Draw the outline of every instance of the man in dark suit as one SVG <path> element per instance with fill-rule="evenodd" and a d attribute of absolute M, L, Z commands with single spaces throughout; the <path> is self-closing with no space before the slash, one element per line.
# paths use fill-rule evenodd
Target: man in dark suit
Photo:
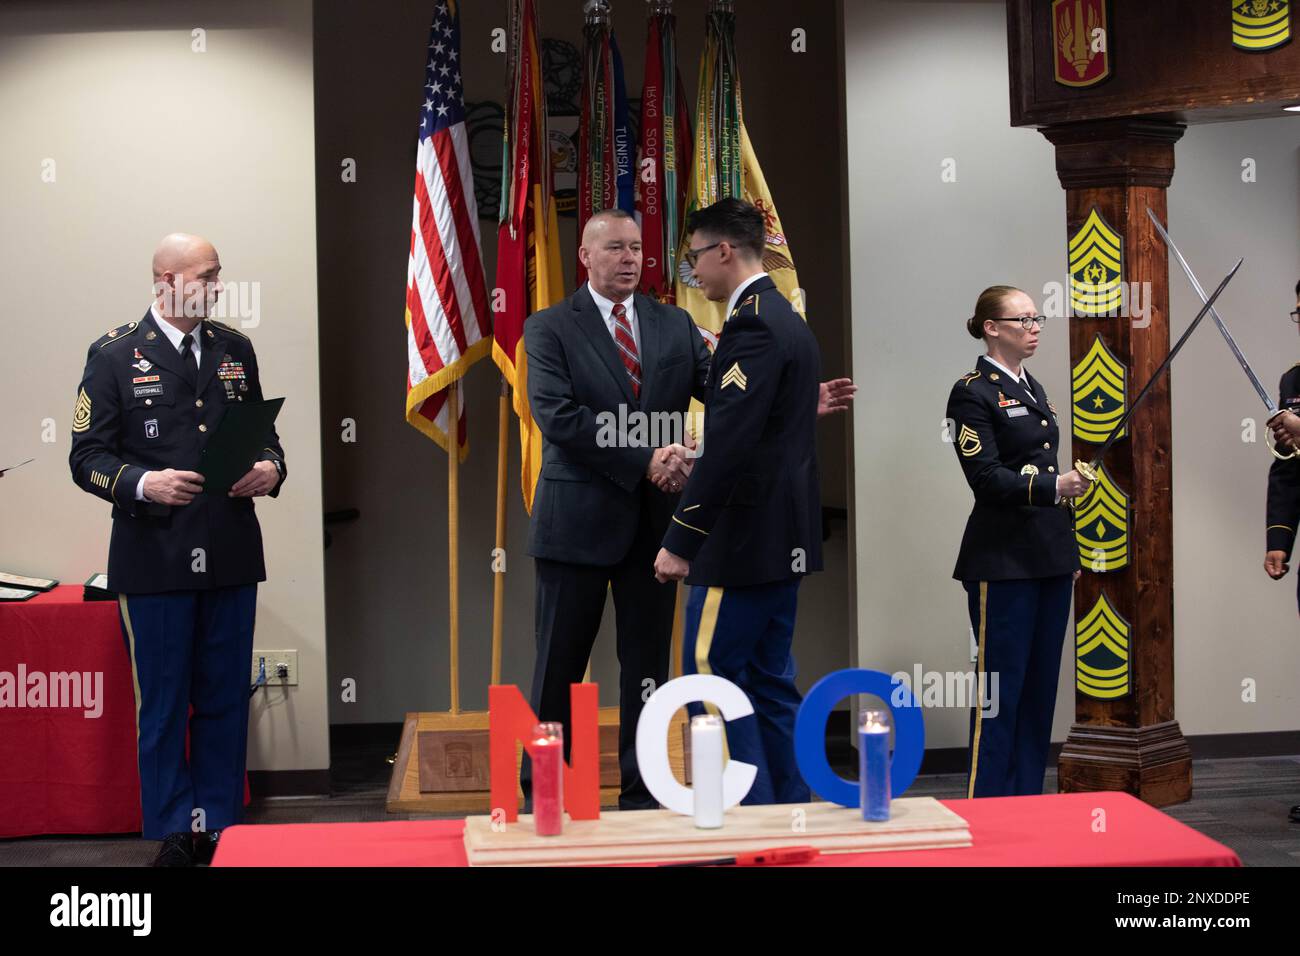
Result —
<path fill-rule="evenodd" d="M 536 662 L 530 702 L 540 720 L 569 724 L 569 685 L 582 680 L 601 620 L 607 589 L 613 590 L 620 669 L 620 809 L 645 809 L 657 806 L 638 774 L 635 757 L 635 730 L 646 692 L 668 681 L 675 585 L 656 582 L 651 570 L 657 546 L 690 468 L 685 427 L 654 442 L 648 426 L 634 434 L 636 422 L 669 420 L 684 426 L 691 395 L 700 395 L 709 369 L 709 351 L 687 312 L 636 293 L 642 258 L 640 229 L 631 215 L 611 209 L 590 218 L 578 253 L 590 279 L 568 299 L 529 318 L 525 325 L 529 403 L 543 437 L 542 465 L 530 521 L 528 551 L 536 563 Z M 522 787 L 529 799 L 529 765 L 525 758 Z"/>
<path fill-rule="evenodd" d="M 248 731 L 248 696 L 257 584 L 265 578 L 261 533 L 251 498 L 278 492 L 286 474 L 283 451 L 273 429 L 258 462 L 225 494 L 207 493 L 198 467 L 203 446 L 229 406 L 262 398 L 256 356 L 247 336 L 208 317 L 222 291 L 219 257 L 209 242 L 194 236 L 175 234 L 165 238 L 152 260 L 156 301 L 141 320 L 112 329 L 90 346 L 74 412 L 70 465 L 77 486 L 112 503 L 113 527 L 108 560 L 108 586 L 117 593 L 135 689 L 143 837 L 163 842 L 154 865 L 183 866 L 210 860 L 221 828 L 241 821 Z"/>
<path fill-rule="evenodd" d="M 761 268 L 766 239 L 762 213 L 740 199 L 725 199 L 691 215 L 689 260 L 705 293 L 713 301 L 728 300 L 727 319 L 719 338 L 706 388 L 703 446 L 658 552 L 654 568 L 659 581 L 685 580 L 691 587 L 685 615 L 684 672 L 717 674 L 737 684 L 750 698 L 756 714 L 726 723 L 730 758 L 753 764 L 758 772 L 744 804 L 806 802 L 811 796 L 794 763 L 793 730 L 801 696 L 796 688 L 792 646 L 798 588 L 802 575 L 821 569 L 821 511 L 814 427 L 819 409 L 819 348 L 810 329 Z M 846 407 L 856 387 L 839 379 L 837 408 Z"/>

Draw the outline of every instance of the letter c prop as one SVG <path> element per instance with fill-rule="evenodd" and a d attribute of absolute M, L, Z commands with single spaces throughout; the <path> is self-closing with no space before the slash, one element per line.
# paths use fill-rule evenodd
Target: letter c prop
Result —
<path fill-rule="evenodd" d="M 694 815 L 694 791 L 680 784 L 673 775 L 668 759 L 667 736 L 673 715 L 688 703 L 705 701 L 716 706 L 726 721 L 753 715 L 753 707 L 744 692 L 732 682 L 715 675 L 694 674 L 679 677 L 664 684 L 646 701 L 636 728 L 636 753 L 639 772 L 649 792 L 666 808 L 683 815 Z M 732 759 L 727 762 L 723 774 L 723 807 L 727 808 L 740 803 L 752 786 L 758 769 L 752 764 Z"/>

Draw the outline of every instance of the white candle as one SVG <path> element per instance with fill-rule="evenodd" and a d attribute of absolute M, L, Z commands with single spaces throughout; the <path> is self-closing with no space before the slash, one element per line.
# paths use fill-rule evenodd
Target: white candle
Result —
<path fill-rule="evenodd" d="M 724 733 L 723 721 L 718 716 L 704 715 L 691 718 L 691 764 L 695 825 L 700 828 L 720 828 L 723 824 L 723 805 Z"/>

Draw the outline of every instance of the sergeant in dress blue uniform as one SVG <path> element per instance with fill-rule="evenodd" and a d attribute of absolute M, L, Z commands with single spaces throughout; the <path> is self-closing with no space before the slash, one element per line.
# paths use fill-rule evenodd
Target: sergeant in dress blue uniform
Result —
<path fill-rule="evenodd" d="M 968 797 L 1040 794 L 1047 760 L 1064 633 L 1067 627 L 1073 580 L 1079 575 L 1080 563 L 1070 512 L 1059 502 L 1083 494 L 1089 482 L 1076 471 L 1058 473 L 1059 434 L 1056 413 L 1043 388 L 1021 365 L 1034 353 L 1045 321 L 1028 295 L 1012 286 L 994 286 L 982 292 L 966 330 L 986 345 L 987 353 L 951 389 L 946 413 L 957 457 L 975 497 L 953 576 L 965 586 L 971 623 L 978 641 L 977 673 L 981 688 L 991 687 L 986 674 L 998 673 L 998 706 L 986 699 L 971 712 Z"/>
<path fill-rule="evenodd" d="M 241 820 L 247 743 L 249 686 L 257 583 L 265 579 L 261 536 L 252 497 L 278 494 L 286 473 L 283 450 L 273 431 L 258 463 L 226 494 L 205 494 L 198 468 L 202 447 L 230 404 L 262 399 L 256 356 L 247 336 L 208 317 L 222 290 L 216 249 L 199 237 L 177 234 L 164 238 L 152 261 L 157 300 L 141 320 L 113 329 L 91 345 L 75 406 L 70 462 L 73 479 L 84 490 L 112 503 L 113 527 L 108 560 L 108 586 L 116 592 L 134 679 L 144 838 L 164 841 L 154 865 L 188 865 L 209 860 L 221 828 Z M 185 753 L 187 727 L 190 735 L 190 758 Z"/>
<path fill-rule="evenodd" d="M 737 199 L 726 199 L 691 215 L 689 262 L 710 300 L 728 299 L 728 315 L 714 354 L 706 387 L 702 452 L 682 493 L 654 567 L 659 580 L 684 578 L 691 587 L 685 614 L 682 673 L 713 673 L 736 683 L 749 697 L 756 714 L 726 723 L 730 757 L 756 766 L 757 776 L 744 804 L 806 802 L 811 796 L 794 763 L 793 728 L 801 697 L 796 687 L 792 646 L 798 585 L 804 574 L 822 569 L 820 493 L 814 431 L 818 412 L 846 408 L 855 387 L 843 378 L 819 387 L 820 358 L 815 336 L 761 268 L 765 245 L 764 219 L 756 208 Z"/>

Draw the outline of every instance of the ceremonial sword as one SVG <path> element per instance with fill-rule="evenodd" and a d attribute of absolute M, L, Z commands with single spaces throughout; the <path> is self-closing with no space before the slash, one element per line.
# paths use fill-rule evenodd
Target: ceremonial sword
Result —
<path fill-rule="evenodd" d="M 1209 313 L 1235 357 L 1269 412 L 1269 417 L 1266 421 L 1266 427 L 1282 413 L 1247 360 L 1215 308 L 1211 307 Z M 1206 297 L 1202 287 L 1189 265 L 1164 227 L 1160 223 L 1152 210 L 1148 206 L 1147 213 L 1162 238 L 1179 263 L 1201 300 L 1205 303 Z M 1286 460 L 1295 456 L 1295 451 L 1285 456 L 1279 454 L 1274 447 L 1270 446 L 1270 452 L 1281 460 Z"/>
<path fill-rule="evenodd" d="M 1091 482 L 1096 480 L 1097 474 L 1096 469 L 1108 450 L 1115 442 L 1133 413 L 1167 369 L 1176 355 L 1181 349 L 1206 314 L 1212 310 L 1214 302 L 1229 283 L 1245 260 L 1240 258 L 1237 263 L 1221 282 L 1159 366 L 1121 417 L 1100 449 L 1090 462 L 1075 461 L 1074 468 Z M 1064 498 L 1063 502 L 1073 507 L 1073 499 Z"/>

